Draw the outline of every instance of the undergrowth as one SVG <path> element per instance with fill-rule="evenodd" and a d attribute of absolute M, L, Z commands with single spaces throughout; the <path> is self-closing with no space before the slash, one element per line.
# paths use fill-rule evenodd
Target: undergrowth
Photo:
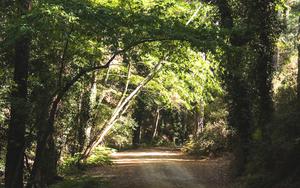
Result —
<path fill-rule="evenodd" d="M 99 188 L 106 187 L 107 181 L 106 182 L 103 178 L 99 177 L 82 176 L 80 177 L 67 179 L 57 184 L 50 186 L 50 188 Z"/>
<path fill-rule="evenodd" d="M 191 139 L 183 146 L 182 151 L 189 154 L 192 154 L 204 156 L 217 156 L 223 153 L 224 152 L 230 151 L 231 146 L 229 141 L 234 132 L 233 130 L 229 129 L 225 122 L 223 121 L 218 122 L 213 124 L 209 124 L 204 128 L 203 132 L 200 133 L 197 138 L 193 138 Z"/>
<path fill-rule="evenodd" d="M 80 163 L 78 163 L 78 162 L 80 158 L 80 154 L 76 154 L 73 156 L 68 156 L 64 157 L 63 162 L 60 164 L 59 169 L 60 174 L 65 175 L 72 175 L 76 174 L 81 173 L 81 171 L 89 167 L 97 166 L 112 165 L 112 161 L 110 155 L 111 153 L 115 152 L 115 150 L 110 148 L 104 147 L 97 147 L 87 159 Z"/>

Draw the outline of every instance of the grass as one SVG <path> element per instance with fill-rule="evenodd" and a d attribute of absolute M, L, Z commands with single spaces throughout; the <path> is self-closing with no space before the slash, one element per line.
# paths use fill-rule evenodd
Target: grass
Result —
<path fill-rule="evenodd" d="M 107 187 L 108 182 L 102 177 L 80 176 L 82 177 L 75 177 L 63 180 L 63 181 L 58 183 L 51 186 L 49 187 L 52 188 L 102 188 Z"/>

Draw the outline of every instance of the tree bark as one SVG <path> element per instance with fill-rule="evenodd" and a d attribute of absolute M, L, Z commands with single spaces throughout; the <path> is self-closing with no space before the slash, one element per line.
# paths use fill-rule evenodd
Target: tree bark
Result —
<path fill-rule="evenodd" d="M 88 141 L 89 135 L 85 133 L 87 132 L 86 129 L 87 129 L 89 125 L 89 121 L 91 117 L 91 106 L 92 104 L 91 97 L 93 90 L 92 92 L 95 82 L 95 73 L 90 80 L 87 87 L 86 87 L 82 93 L 80 103 L 82 103 L 78 106 L 80 106 L 78 126 L 75 131 L 76 131 L 76 140 L 77 144 L 76 153 L 79 153 L 83 151 L 84 147 Z"/>
<path fill-rule="evenodd" d="M 152 141 L 154 141 L 157 135 L 159 122 L 160 116 L 160 111 L 159 107 L 157 107 L 156 112 L 155 125 L 154 123 L 153 129 L 154 127 L 152 137 Z"/>
<path fill-rule="evenodd" d="M 8 130 L 8 139 L 6 160 L 5 181 L 5 187 L 10 188 L 17 187 L 15 188 L 23 187 L 23 168 L 25 144 L 25 135 L 26 121 L 28 116 L 27 101 L 27 81 L 28 69 L 29 47 L 29 41 L 26 39 L 19 40 L 15 50 L 16 56 L 14 70 L 14 80 L 16 84 L 12 91 L 11 108 L 11 117 Z"/>
<path fill-rule="evenodd" d="M 57 166 L 58 154 L 56 149 L 53 135 L 54 133 L 54 122 L 55 116 L 59 101 L 55 100 L 50 106 L 50 114 L 46 113 L 48 118 L 45 125 L 40 125 L 38 132 L 36 154 L 31 174 L 30 173 L 30 178 L 27 185 L 28 188 L 44 188 L 48 187 L 48 185 L 54 181 L 57 174 Z"/>
<path fill-rule="evenodd" d="M 25 147 L 25 138 L 26 122 L 28 117 L 27 100 L 27 94 L 28 86 L 27 86 L 29 58 L 30 56 L 30 37 L 28 34 L 24 34 L 18 38 L 15 44 L 14 71 L 14 80 L 15 84 L 12 89 L 11 96 L 11 118 L 9 123 L 8 132 L 8 138 L 6 159 L 5 170 L 5 188 L 22 188 L 23 186 L 24 155 Z M 17 2 L 18 12 L 19 17 L 26 14 L 31 8 L 31 1 L 22 0 Z"/>
<path fill-rule="evenodd" d="M 298 58 L 298 68 L 297 83 L 297 94 L 298 108 L 300 112 L 300 17 L 299 15 L 298 28 L 298 33 L 297 42 Z"/>
<path fill-rule="evenodd" d="M 203 105 L 201 101 L 200 104 L 198 104 L 195 110 L 195 120 L 194 137 L 197 138 L 200 134 L 202 131 L 203 133 L 204 125 L 204 103 Z"/>

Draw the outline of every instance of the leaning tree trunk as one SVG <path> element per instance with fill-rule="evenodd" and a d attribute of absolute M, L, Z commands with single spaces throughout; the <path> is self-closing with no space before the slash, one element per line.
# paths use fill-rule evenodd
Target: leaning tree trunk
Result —
<path fill-rule="evenodd" d="M 25 136 L 26 122 L 28 114 L 27 103 L 27 94 L 28 86 L 27 88 L 28 69 L 30 50 L 30 38 L 27 34 L 23 34 L 20 38 L 18 38 L 15 44 L 14 74 L 14 80 L 15 84 L 12 89 L 11 98 L 11 117 L 8 130 L 8 139 L 6 159 L 5 170 L 5 188 L 22 188 L 23 186 L 24 153 L 25 149 Z M 22 0 L 17 3 L 18 7 L 18 16 L 20 17 L 30 11 L 31 5 L 31 1 Z"/>
<path fill-rule="evenodd" d="M 110 118 L 106 123 L 103 130 L 101 132 L 94 142 L 90 143 L 86 148 L 82 154 L 82 156 L 80 160 L 85 159 L 89 156 L 94 149 L 101 143 L 102 143 L 105 137 L 113 127 L 121 115 L 126 112 L 126 111 L 130 105 L 131 101 L 137 96 L 140 91 L 149 81 L 153 79 L 153 78 L 160 69 L 162 64 L 162 60 L 160 62 L 156 64 L 153 70 L 148 74 L 146 78 L 142 80 L 136 88 L 126 97 L 125 96 L 127 95 L 123 95 L 117 106 L 114 111 Z M 128 83 L 127 81 L 127 87 L 126 85 L 125 91 L 127 91 Z"/>

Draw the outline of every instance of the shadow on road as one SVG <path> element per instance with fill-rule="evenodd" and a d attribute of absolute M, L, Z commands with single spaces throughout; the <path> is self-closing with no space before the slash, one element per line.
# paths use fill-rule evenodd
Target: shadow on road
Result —
<path fill-rule="evenodd" d="M 229 175 L 228 171 L 229 167 L 229 160 L 224 158 L 212 159 L 196 159 L 185 155 L 178 150 L 174 150 L 158 148 L 159 149 L 154 148 L 150 149 L 141 149 L 115 153 L 112 156 L 114 164 L 112 167 L 96 168 L 90 171 L 90 175 L 95 176 L 102 175 L 109 179 L 110 182 L 107 188 L 228 188 L 228 183 Z"/>

